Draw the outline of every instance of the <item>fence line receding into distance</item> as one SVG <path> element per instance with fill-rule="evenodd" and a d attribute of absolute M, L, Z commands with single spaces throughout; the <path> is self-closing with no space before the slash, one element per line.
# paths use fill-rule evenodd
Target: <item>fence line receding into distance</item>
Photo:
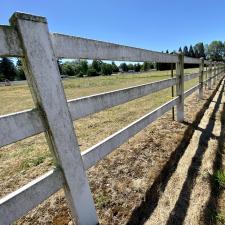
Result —
<path fill-rule="evenodd" d="M 199 90 L 199 96 L 202 97 L 204 84 L 210 88 L 224 72 L 224 64 L 189 57 L 185 57 L 181 54 L 168 54 L 105 42 L 59 34 L 49 33 L 46 18 L 22 13 L 15 13 L 10 20 L 10 26 L 0 26 L 0 56 L 11 56 L 22 57 L 23 65 L 36 107 L 33 109 L 2 116 L 0 116 L 0 147 L 7 145 L 45 131 L 48 139 L 49 147 L 54 154 L 59 166 L 8 195 L 0 199 L 0 224 L 4 225 L 12 223 L 42 202 L 63 187 L 71 209 L 73 218 L 77 225 L 95 225 L 99 223 L 85 170 L 91 167 L 144 128 L 176 106 L 177 120 L 182 122 L 184 118 L 184 99 L 197 90 Z M 57 58 L 69 58 L 90 59 L 143 62 L 147 61 L 176 64 L 176 78 L 167 79 L 141 85 L 71 100 L 67 102 L 65 96 L 57 65 Z M 176 85 L 177 94 L 174 98 L 125 127 L 92 147 L 81 153 L 75 133 L 72 121 L 153 93 Z M 199 73 L 184 75 L 184 64 L 199 64 Z M 184 93 L 184 82 L 199 77 L 199 83 Z M 204 72 L 204 66 L 207 66 L 208 70 Z"/>

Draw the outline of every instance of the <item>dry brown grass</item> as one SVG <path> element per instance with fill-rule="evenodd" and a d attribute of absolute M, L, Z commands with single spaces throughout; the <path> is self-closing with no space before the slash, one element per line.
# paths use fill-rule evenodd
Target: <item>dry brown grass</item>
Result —
<path fill-rule="evenodd" d="M 43 134 L 41 134 L 2 148 L 0 154 L 0 197 L 25 184 L 32 179 L 53 167 L 54 163 L 52 156 L 48 149 L 47 143 Z M 162 91 L 110 109 L 76 121 L 74 125 L 76 130 L 81 150 L 84 150 L 126 125 L 170 99 L 171 99 L 171 89 L 167 89 Z M 169 71 L 161 72 L 155 72 L 130 75 L 118 75 L 107 77 L 84 78 L 72 79 L 63 81 L 67 98 L 69 99 L 131 86 L 168 78 L 170 77 Z M 0 114 L 4 114 L 18 111 L 33 107 L 33 102 L 27 85 L 20 85 L 8 87 L 0 87 Z M 133 139 L 116 151 L 123 151 L 122 157 L 127 150 L 139 154 L 140 147 L 146 145 L 146 135 L 148 136 L 147 141 L 155 143 L 148 154 L 155 154 L 155 157 L 161 160 L 157 150 L 172 148 L 165 143 L 160 141 L 167 137 L 159 132 L 149 129 L 147 134 L 143 132 L 139 134 L 137 139 Z M 128 161 L 131 159 L 127 159 L 119 165 L 114 159 L 111 167 L 116 168 L 113 174 L 106 174 L 107 170 L 99 180 L 93 189 L 93 182 L 92 177 L 96 177 L 100 170 L 104 171 L 105 164 L 98 169 L 90 170 L 89 175 L 94 193 L 97 208 L 101 211 L 112 197 L 104 195 L 104 191 L 98 193 L 98 189 L 110 183 L 105 181 L 106 177 L 113 182 L 116 177 L 116 173 L 123 173 L 124 168 L 122 164 L 126 165 L 126 168 L 133 165 Z M 168 133 L 168 141 L 175 136 L 175 140 L 179 141 L 183 135 L 184 126 L 174 122 L 173 125 L 165 130 L 166 135 Z M 124 196 L 124 191 L 127 185 L 119 181 L 118 184 L 113 184 L 110 193 L 114 195 L 121 191 L 121 197 Z M 138 186 L 144 181 L 136 174 L 135 180 L 126 180 L 127 184 L 132 183 L 132 187 L 138 192 L 144 192 Z M 156 175 L 148 174 L 149 165 L 142 164 L 140 168 L 135 166 L 141 174 L 146 173 L 151 177 Z M 186 89 L 198 82 L 197 79 L 185 83 Z M 175 129 L 177 127 L 183 131 L 171 135 L 170 129 Z M 53 204 L 58 205 L 57 199 L 62 199 L 60 194 L 58 198 L 52 198 Z M 166 122 L 161 125 L 157 123 L 151 127 L 157 130 L 157 126 L 165 126 Z M 169 153 L 165 150 L 167 156 L 161 156 L 163 164 L 167 158 Z M 154 132 L 161 138 L 154 140 Z M 155 174 L 157 174 L 157 168 L 155 168 Z M 192 69 L 185 72 L 192 72 Z M 162 148 L 163 143 L 166 145 Z M 146 180 L 150 179 L 147 176 Z M 107 216 L 107 209 L 105 216 Z M 133 144 L 132 140 L 135 140 Z"/>

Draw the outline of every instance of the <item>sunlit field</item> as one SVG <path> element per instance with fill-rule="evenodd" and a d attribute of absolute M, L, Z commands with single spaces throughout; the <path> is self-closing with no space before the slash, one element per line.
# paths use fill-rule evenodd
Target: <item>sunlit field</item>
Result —
<path fill-rule="evenodd" d="M 35 136 L 1 148 L 0 155 L 0 195 L 3 196 L 14 189 L 15 183 L 19 186 L 24 184 L 34 177 L 41 174 L 54 166 L 54 160 L 51 153 L 48 148 L 44 134 L 40 134 Z M 76 121 L 74 123 L 81 151 L 85 150 L 118 130 L 171 99 L 171 87 L 164 90 L 112 108 Z M 135 74 L 120 74 L 109 76 L 105 76 L 81 78 L 73 78 L 65 80 L 63 82 L 67 99 L 71 99 L 79 97 L 118 89 L 147 83 L 170 78 L 171 76 L 171 71 L 152 71 L 150 72 Z M 0 115 L 16 112 L 34 107 L 31 95 L 27 84 L 25 83 L 4 87 L 0 87 Z M 198 83 L 198 78 L 185 83 L 185 90 Z M 196 72 L 199 69 L 186 69 L 185 74 Z"/>

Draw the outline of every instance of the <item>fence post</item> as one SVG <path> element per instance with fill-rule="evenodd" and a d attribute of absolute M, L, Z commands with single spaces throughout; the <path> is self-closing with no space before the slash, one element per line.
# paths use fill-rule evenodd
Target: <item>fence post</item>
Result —
<path fill-rule="evenodd" d="M 215 64 L 215 83 L 213 84 L 216 84 L 218 77 L 218 65 L 216 61 Z"/>
<path fill-rule="evenodd" d="M 202 99 L 203 97 L 203 83 L 204 69 L 204 58 L 202 58 L 200 59 L 199 72 L 199 85 L 200 83 L 199 92 L 199 98 Z"/>
<path fill-rule="evenodd" d="M 208 64 L 206 64 L 205 67 L 206 67 L 205 76 L 205 80 L 209 79 L 208 78 Z M 207 88 L 208 84 L 209 83 L 205 82 L 205 88 Z"/>
<path fill-rule="evenodd" d="M 179 95 L 179 101 L 177 105 L 177 121 L 179 122 L 183 122 L 184 120 L 184 56 L 181 52 L 179 55 L 178 53 L 178 62 L 176 64 L 176 93 L 178 97 Z"/>
<path fill-rule="evenodd" d="M 209 71 L 208 69 L 209 73 L 208 78 L 209 78 L 208 83 L 208 89 L 212 89 L 212 62 L 210 62 L 209 65 Z"/>
<path fill-rule="evenodd" d="M 23 63 L 26 75 L 32 94 L 36 106 L 40 111 L 43 116 L 43 122 L 47 130 L 46 135 L 49 146 L 55 155 L 58 165 L 63 171 L 65 182 L 64 190 L 72 212 L 73 219 L 77 225 L 94 225 L 98 224 L 98 220 L 92 196 L 84 168 L 81 156 L 70 113 L 68 107 L 56 60 L 53 50 L 46 18 L 22 13 L 14 13 L 9 22 L 18 30 L 25 56 Z"/>
<path fill-rule="evenodd" d="M 216 74 L 216 65 L 214 60 L 213 65 L 213 77 L 212 81 L 213 87 L 216 83 L 216 76 L 215 78 Z"/>

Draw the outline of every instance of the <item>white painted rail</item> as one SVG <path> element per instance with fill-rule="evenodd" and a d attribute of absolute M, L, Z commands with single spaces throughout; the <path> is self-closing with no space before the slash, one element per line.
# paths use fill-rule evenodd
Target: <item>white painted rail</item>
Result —
<path fill-rule="evenodd" d="M 147 61 L 160 62 L 177 63 L 177 56 L 169 54 L 152 51 L 138 48 L 130 47 L 122 45 L 116 44 L 100 41 L 83 38 L 66 35 L 53 33 L 52 38 L 53 48 L 57 57 L 60 58 L 73 58 L 94 59 L 109 60 L 142 62 Z M 76 49 L 76 51 L 73 50 Z"/>
<path fill-rule="evenodd" d="M 99 94 L 76 99 L 68 101 L 69 109 L 73 120 L 81 118 L 111 107 L 124 103 L 170 87 L 176 84 L 176 80 L 177 79 L 173 78 L 136 86 Z M 45 131 L 44 125 L 42 123 L 41 116 L 38 110 L 33 109 L 3 116 L 0 116 L 0 147 L 4 146 L 29 137 L 40 133 Z"/>
<path fill-rule="evenodd" d="M 224 72 L 224 64 L 213 62 L 214 67 L 212 70 L 212 62 L 201 59 L 186 57 L 180 54 L 168 54 L 116 44 L 60 34 L 49 34 L 46 18 L 22 13 L 15 13 L 11 20 L 11 26 L 0 26 L 0 56 L 14 56 L 23 57 L 24 68 L 29 85 L 32 90 L 34 101 L 37 107 L 33 109 L 2 116 L 0 116 L 0 147 L 13 143 L 43 132 L 47 134 L 49 146 L 52 150 L 59 166 L 56 170 L 52 170 L 10 194 L 0 199 L 0 225 L 6 225 L 12 223 L 42 202 L 61 188 L 65 188 L 67 199 L 69 200 L 73 218 L 78 225 L 96 225 L 98 219 L 84 170 L 88 169 L 104 158 L 114 150 L 176 105 L 178 114 L 177 120 L 182 121 L 184 114 L 184 99 L 200 88 L 203 89 L 203 83 L 215 82 L 216 78 L 222 76 Z M 148 61 L 166 63 L 176 63 L 176 78 L 168 79 L 113 91 L 66 101 L 56 62 L 57 58 L 76 58 L 143 62 Z M 177 87 L 177 96 L 156 109 L 113 134 L 80 154 L 77 139 L 72 126 L 72 121 L 127 102 L 173 86 Z M 184 76 L 184 64 L 200 64 L 200 72 Z M 184 82 L 199 77 L 201 82 L 185 92 L 183 92 Z M 203 82 L 203 74 L 204 65 L 209 65 L 208 78 Z M 211 89 L 211 84 L 207 86 Z"/>
<path fill-rule="evenodd" d="M 58 169 L 56 170 L 52 170 L 41 176 L 14 192 L 0 199 L 0 212 L 1 224 L 9 224 L 19 218 L 56 192 L 63 187 L 64 181 L 61 171 Z M 176 105 L 178 98 L 176 98 L 161 106 L 134 122 L 99 143 L 86 151 L 82 153 L 82 157 L 84 165 L 86 170 L 93 166 L 99 161 L 105 158 L 111 152 L 137 133 L 160 117 L 174 106 Z M 20 207 L 22 205 L 25 207 Z"/>
<path fill-rule="evenodd" d="M 0 116 L 0 147 L 16 142 L 40 133 L 44 131 L 44 127 L 38 110 L 36 109 L 31 109 L 33 110 L 28 110 L 20 112 L 2 116 Z"/>
<path fill-rule="evenodd" d="M 199 89 L 200 85 L 201 84 L 198 84 L 196 85 L 184 92 L 184 98 L 188 97 L 190 95 Z"/>
<path fill-rule="evenodd" d="M 184 81 L 188 81 L 199 77 L 199 73 L 195 73 L 193 74 L 189 74 L 184 76 Z"/>
<path fill-rule="evenodd" d="M 64 183 L 64 179 L 62 174 L 60 170 L 51 170 L 45 174 L 35 179 L 26 185 L 22 187 L 8 195 L 0 199 L 0 225 L 6 224 L 10 224 L 28 212 L 56 192 L 61 188 L 62 188 Z"/>
<path fill-rule="evenodd" d="M 170 87 L 176 84 L 176 80 L 177 79 L 173 78 L 172 79 L 168 79 L 154 82 L 143 85 L 136 86 L 132 87 L 104 93 L 81 98 L 73 100 L 71 100 L 68 102 L 71 115 L 73 120 L 81 118 L 86 116 L 117 105 L 122 104 L 127 102 L 147 95 L 156 92 Z"/>
<path fill-rule="evenodd" d="M 115 149 L 121 145 L 140 131 L 156 120 L 158 118 L 168 111 L 174 106 L 176 105 L 178 101 L 178 97 L 176 97 L 176 98 L 172 100 L 167 102 L 161 106 L 149 113 L 134 122 L 110 136 L 104 140 L 82 153 L 85 168 L 87 169 L 94 165 Z"/>
<path fill-rule="evenodd" d="M 9 26 L 5 26 L 1 25 L 0 28 L 0 56 L 20 56 L 24 56 L 23 51 L 21 47 L 17 32 L 16 31 L 15 29 Z"/>

